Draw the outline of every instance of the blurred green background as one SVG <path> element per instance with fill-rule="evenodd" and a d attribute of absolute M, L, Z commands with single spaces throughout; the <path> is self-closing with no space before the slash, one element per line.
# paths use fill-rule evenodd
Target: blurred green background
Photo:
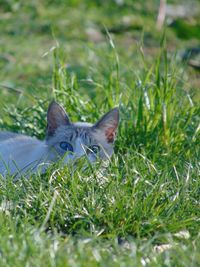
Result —
<path fill-rule="evenodd" d="M 200 28 L 200 1 L 195 0 L 187 1 L 181 0 L 166 1 L 165 10 L 165 24 L 159 29 L 157 23 L 160 1 L 156 0 L 143 1 L 139 0 L 103 0 L 99 1 L 63 0 L 32 0 L 28 1 L 0 0 L 0 30 L 1 34 L 0 41 L 0 99 L 1 103 L 16 103 L 19 94 L 11 90 L 12 87 L 40 98 L 51 98 L 53 63 L 52 53 L 56 47 L 61 46 L 63 53 L 63 60 L 69 73 L 75 73 L 79 82 L 80 90 L 92 96 L 94 85 L 90 80 L 100 83 L 103 77 L 107 78 L 109 63 L 113 61 L 107 30 L 114 43 L 119 60 L 121 75 L 121 81 L 132 78 L 132 80 L 141 75 L 145 67 L 141 56 L 141 52 L 147 63 L 153 61 L 158 52 L 165 26 L 166 40 L 166 45 L 169 55 L 177 54 L 176 59 L 181 68 L 185 69 L 184 76 L 184 88 L 190 91 L 192 95 L 199 96 L 200 78 L 199 70 Z M 31 101 L 27 95 L 21 94 L 20 100 Z M 182 61 L 189 56 L 189 64 Z M 7 85 L 9 88 L 1 87 Z"/>

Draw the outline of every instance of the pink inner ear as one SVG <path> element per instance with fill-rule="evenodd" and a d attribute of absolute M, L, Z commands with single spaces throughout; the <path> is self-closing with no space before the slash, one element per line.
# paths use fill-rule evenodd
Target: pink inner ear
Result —
<path fill-rule="evenodd" d="M 108 143 L 113 143 L 114 142 L 115 132 L 115 128 L 111 127 L 109 128 L 107 128 L 105 133 Z"/>

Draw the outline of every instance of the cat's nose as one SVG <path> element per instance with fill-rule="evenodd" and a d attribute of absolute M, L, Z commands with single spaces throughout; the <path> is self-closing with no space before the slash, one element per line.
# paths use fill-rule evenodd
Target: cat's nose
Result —
<path fill-rule="evenodd" d="M 86 151 L 85 150 L 84 144 L 83 144 L 81 139 L 79 138 L 77 138 L 76 143 L 76 148 L 74 152 L 74 156 L 75 158 L 79 158 L 83 156 L 84 156 Z"/>
<path fill-rule="evenodd" d="M 74 154 L 74 158 L 79 158 L 85 156 L 85 151 L 82 149 L 83 150 L 79 149 L 77 150 L 76 150 Z"/>

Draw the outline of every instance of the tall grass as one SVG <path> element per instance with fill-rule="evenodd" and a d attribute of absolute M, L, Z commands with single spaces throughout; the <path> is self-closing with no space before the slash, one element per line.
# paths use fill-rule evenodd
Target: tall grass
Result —
<path fill-rule="evenodd" d="M 93 93 L 83 96 L 82 83 L 75 74 L 67 71 L 62 49 L 58 48 L 54 50 L 54 65 L 51 95 L 48 100 L 54 98 L 63 104 L 73 120 L 94 121 L 110 108 L 119 104 L 121 119 L 115 150 L 115 154 L 106 170 L 96 167 L 83 171 L 80 163 L 75 173 L 68 166 L 61 168 L 59 163 L 49 169 L 45 175 L 33 175 L 30 180 L 22 179 L 13 183 L 12 177 L 2 178 L 0 184 L 0 196 L 1 202 L 0 219 L 1 223 L 0 260 L 1 266 L 71 266 L 197 266 L 200 261 L 199 246 L 199 197 L 200 179 L 199 129 L 200 107 L 182 89 L 182 71 L 162 46 L 159 55 L 151 65 L 144 60 L 144 70 L 140 76 L 132 76 L 132 70 L 126 74 L 126 80 L 122 77 L 121 64 L 117 57 L 117 52 L 111 42 L 110 59 L 107 63 L 107 68 L 100 67 L 92 70 L 91 79 L 83 82 L 91 82 Z M 2 121 L 2 129 L 22 132 L 44 139 L 45 133 L 45 117 L 48 101 L 37 100 L 34 105 L 25 109 L 17 107 L 7 110 L 8 118 Z M 170 244 L 168 249 L 161 253 L 156 252 L 155 245 Z"/>

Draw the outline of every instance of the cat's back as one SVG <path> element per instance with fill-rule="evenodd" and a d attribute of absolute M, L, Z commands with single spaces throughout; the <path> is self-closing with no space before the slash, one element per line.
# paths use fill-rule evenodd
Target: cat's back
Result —
<path fill-rule="evenodd" d="M 34 147 L 42 144 L 43 142 L 33 137 L 27 136 L 26 135 L 9 132 L 0 132 L 0 154 L 3 155 L 10 154 L 10 155 L 18 153 L 24 153 L 29 150 L 30 150 Z"/>
<path fill-rule="evenodd" d="M 17 147 L 28 143 L 29 144 L 37 144 L 41 142 L 37 139 L 33 137 L 28 136 L 21 134 L 5 131 L 1 132 L 0 133 L 0 152 L 2 152 L 1 150 L 2 148 L 8 146 L 11 150 L 13 145 L 15 147 Z"/>
<path fill-rule="evenodd" d="M 0 131 L 0 142 L 5 141 L 11 138 L 19 137 L 20 136 L 24 136 L 24 135 L 16 133 L 6 131 L 2 131 L 1 133 Z"/>
<path fill-rule="evenodd" d="M 45 150 L 45 143 L 35 138 L 20 134 L 18 134 L 10 132 L 0 132 L 0 173 L 4 173 L 5 169 L 5 165 L 9 166 L 12 174 L 16 169 L 16 165 L 17 166 L 21 169 L 25 166 L 36 160 L 40 159 L 42 154 Z"/>

